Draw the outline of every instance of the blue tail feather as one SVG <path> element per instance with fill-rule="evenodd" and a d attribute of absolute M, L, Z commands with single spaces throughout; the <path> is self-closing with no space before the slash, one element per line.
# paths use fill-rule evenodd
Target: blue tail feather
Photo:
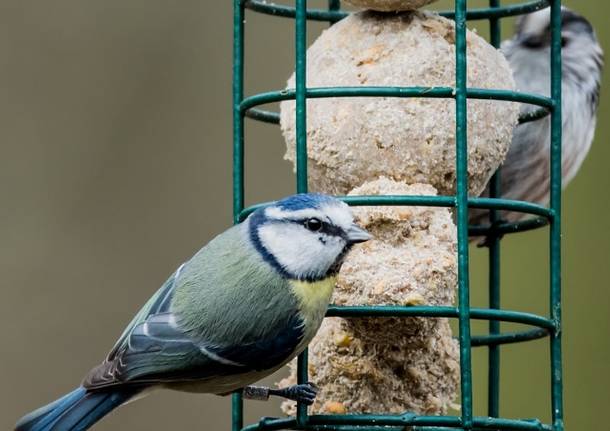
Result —
<path fill-rule="evenodd" d="M 15 431 L 84 431 L 93 425 L 104 416 L 117 407 L 127 401 L 138 392 L 134 390 L 120 390 L 93 392 L 88 392 L 82 386 L 61 398 L 28 414 L 18 421 Z"/>
<path fill-rule="evenodd" d="M 42 430 L 50 423 L 56 419 L 71 406 L 85 395 L 86 390 L 80 387 L 57 400 L 30 413 L 23 417 L 17 422 L 15 430 L 18 431 L 37 431 Z"/>

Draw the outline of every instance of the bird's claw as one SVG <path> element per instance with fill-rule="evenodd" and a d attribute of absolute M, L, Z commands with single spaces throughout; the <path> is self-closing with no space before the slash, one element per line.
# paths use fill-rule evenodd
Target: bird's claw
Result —
<path fill-rule="evenodd" d="M 311 382 L 306 382 L 308 383 L 295 385 L 289 387 L 277 390 L 273 390 L 272 394 L 286 398 L 307 405 L 312 405 L 315 400 L 316 396 L 318 392 L 318 388 L 315 384 Z"/>

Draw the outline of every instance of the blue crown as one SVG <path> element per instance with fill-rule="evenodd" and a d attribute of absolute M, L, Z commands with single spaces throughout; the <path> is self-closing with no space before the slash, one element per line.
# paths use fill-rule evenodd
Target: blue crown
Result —
<path fill-rule="evenodd" d="M 292 195 L 276 202 L 274 206 L 276 206 L 284 210 L 294 211 L 311 208 L 317 209 L 325 204 L 332 203 L 338 203 L 337 199 L 331 196 L 317 193 L 302 193 L 300 194 Z"/>

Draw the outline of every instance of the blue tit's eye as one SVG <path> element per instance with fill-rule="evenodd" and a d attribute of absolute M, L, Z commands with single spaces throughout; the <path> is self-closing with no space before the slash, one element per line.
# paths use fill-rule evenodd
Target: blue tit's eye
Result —
<path fill-rule="evenodd" d="M 566 36 L 562 36 L 561 41 L 561 46 L 562 48 L 566 46 L 569 42 L 569 40 Z"/>
<path fill-rule="evenodd" d="M 315 218 L 310 218 L 305 221 L 304 226 L 309 230 L 313 232 L 316 232 L 322 229 L 322 223 L 319 219 Z"/>

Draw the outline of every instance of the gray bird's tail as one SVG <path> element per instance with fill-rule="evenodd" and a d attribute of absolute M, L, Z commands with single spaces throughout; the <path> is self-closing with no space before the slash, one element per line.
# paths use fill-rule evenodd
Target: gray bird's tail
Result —
<path fill-rule="evenodd" d="M 17 422 L 15 431 L 82 431 L 88 429 L 108 413 L 134 396 L 139 391 L 131 389 L 127 390 L 123 389 L 117 390 L 87 392 L 86 388 L 80 387 L 61 398 L 26 415 Z"/>

